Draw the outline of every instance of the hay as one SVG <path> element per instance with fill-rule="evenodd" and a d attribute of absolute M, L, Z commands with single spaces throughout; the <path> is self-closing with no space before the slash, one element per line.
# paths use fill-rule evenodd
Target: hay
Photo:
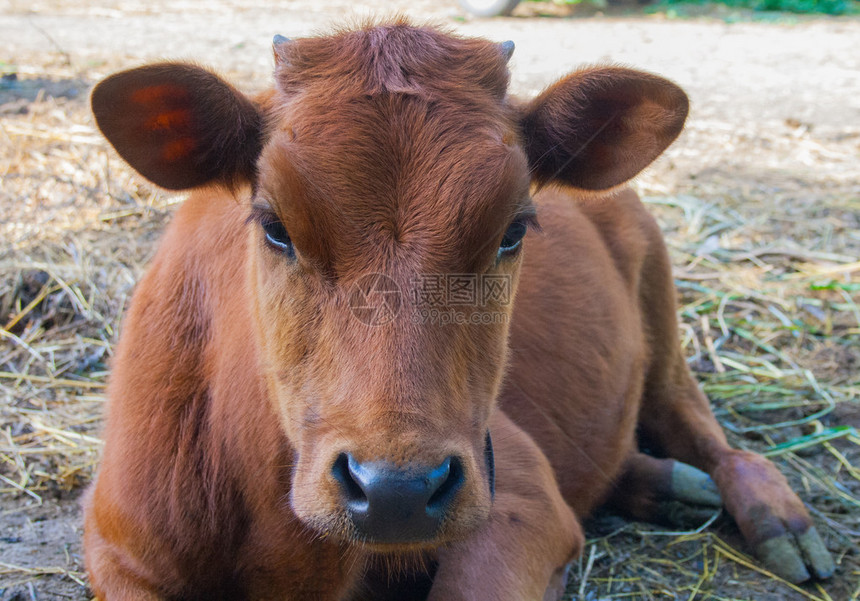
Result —
<path fill-rule="evenodd" d="M 569 596 L 576 599 L 860 599 L 860 377 L 860 307 L 860 261 L 858 169 L 853 141 L 815 138 L 808 132 L 754 133 L 753 140 L 769 139 L 774 156 L 789 150 L 796 164 L 773 166 L 776 180 L 790 172 L 790 184 L 763 181 L 730 158 L 748 150 L 749 133 L 720 133 L 718 146 L 708 136 L 708 124 L 700 122 L 678 152 L 636 184 L 661 222 L 671 249 L 681 302 L 682 344 L 733 445 L 769 454 L 808 504 L 839 565 L 838 579 L 796 587 L 767 572 L 748 556 L 731 521 L 720 514 L 693 532 L 676 533 L 641 524 L 619 524 L 610 534 L 592 537 L 573 574 Z M 22 104 L 14 99 L 0 106 L 0 173 L 3 179 L 0 201 L 6 218 L 0 227 L 0 496 L 7 511 L 75 496 L 91 478 L 100 453 L 99 429 L 107 368 L 128 298 L 177 199 L 154 192 L 109 153 L 93 127 L 80 89 L 76 97 L 39 96 Z M 25 585 L 55 577 L 81 582 L 80 561 L 46 567 L 4 561 L 0 565 L 1 586 Z M 724 170 L 702 174 L 684 163 L 684 151 L 696 162 L 707 151 Z M 80 83 L 93 77 L 61 65 L 51 68 L 55 80 Z M 697 174 L 696 179 L 678 180 L 677 171 Z"/>
<path fill-rule="evenodd" d="M 15 90 L 0 90 L 0 141 L 0 204 L 5 218 L 0 222 L 0 409 L 0 521 L 4 535 L 17 530 L 6 525 L 8 519 L 23 526 L 0 544 L 0 598 L 6 590 L 25 598 L 87 598 L 81 560 L 75 498 L 92 477 L 102 447 L 99 435 L 108 363 L 126 302 L 169 212 L 167 200 L 138 185 L 114 157 L 110 156 L 91 122 L 86 104 L 86 75 L 57 68 L 52 76 L 65 84 L 52 86 L 66 94 L 54 97 L 32 89 L 44 82 L 19 75 Z M 53 533 L 27 526 L 52 521 Z M 54 517 L 57 508 L 69 507 L 70 516 Z"/>
<path fill-rule="evenodd" d="M 89 480 L 99 451 L 98 425 L 102 411 L 106 364 L 128 295 L 149 253 L 154 234 L 138 241 L 141 232 L 127 227 L 101 227 L 99 214 L 118 201 L 109 192 L 111 163 L 104 148 L 91 125 L 83 101 L 51 98 L 29 104 L 27 114 L 4 119 L 0 132 L 13 143 L 2 159 L 3 186 L 0 202 L 10 217 L 2 226 L 4 245 L 0 252 L 0 392 L 2 396 L 0 450 L 6 494 L 24 489 L 37 495 L 49 490 L 72 490 Z M 158 208 L 140 198 L 126 176 L 120 202 L 143 207 L 143 212 L 154 217 L 143 229 L 159 229 Z"/>

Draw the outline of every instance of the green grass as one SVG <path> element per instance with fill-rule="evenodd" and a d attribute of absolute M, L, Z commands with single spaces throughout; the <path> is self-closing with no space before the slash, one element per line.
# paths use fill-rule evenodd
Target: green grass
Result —
<path fill-rule="evenodd" d="M 855 15 L 860 14 L 860 2 L 853 0 L 722 0 L 715 2 L 708 0 L 660 0 L 649 10 L 658 9 L 664 9 L 669 7 L 688 6 L 724 5 L 731 8 L 748 9 L 758 12 L 783 12 L 799 14 L 837 15 Z"/>

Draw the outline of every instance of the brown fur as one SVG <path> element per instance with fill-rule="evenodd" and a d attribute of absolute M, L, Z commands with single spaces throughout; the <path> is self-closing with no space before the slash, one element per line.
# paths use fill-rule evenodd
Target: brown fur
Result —
<path fill-rule="evenodd" d="M 526 105 L 508 99 L 505 55 L 497 45 L 397 23 L 284 44 L 276 48 L 276 88 L 250 101 L 197 67 L 165 65 L 115 75 L 97 88 L 92 99 L 99 125 L 125 158 L 154 182 L 167 187 L 199 186 L 176 215 L 125 319 L 111 378 L 104 461 L 86 506 L 85 553 L 94 591 L 103 599 L 252 599 L 339 600 L 367 598 L 363 575 L 372 565 L 395 577 L 397 568 L 438 563 L 430 600 L 552 599 L 563 585 L 563 567 L 583 546 L 579 520 L 612 495 L 636 449 L 637 424 L 662 452 L 713 472 L 748 538 L 745 500 L 762 475 L 744 477 L 742 461 L 731 477 L 722 475 L 740 455 L 729 449 L 677 346 L 670 265 L 657 227 L 631 190 L 600 196 L 579 192 L 617 187 L 651 162 L 678 135 L 686 114 L 686 98 L 676 86 L 657 77 L 615 68 L 581 70 Z M 448 455 L 461 458 L 466 481 L 434 541 L 380 546 L 357 541 L 330 472 L 337 455 L 346 449 L 360 461 L 436 465 Z M 506 318 L 489 325 L 415 323 L 408 303 L 393 322 L 373 328 L 358 321 L 347 304 L 352 286 L 367 273 L 383 273 L 408 291 L 416 274 L 494 274 L 511 276 L 517 303 L 482 307 Z M 535 204 L 543 231 L 528 234 L 522 255 L 496 261 L 496 250 L 509 223 Z M 247 219 L 252 201 L 284 223 L 298 255 L 293 261 L 266 245 L 260 225 Z M 488 428 L 496 445 L 496 498 L 491 497 L 483 445 Z M 796 499 L 774 477 L 766 498 Z M 790 514 L 809 524 L 801 505 Z M 118 111 L 110 107 L 115 94 L 123 98 Z M 531 182 L 544 186 L 531 201 Z"/>

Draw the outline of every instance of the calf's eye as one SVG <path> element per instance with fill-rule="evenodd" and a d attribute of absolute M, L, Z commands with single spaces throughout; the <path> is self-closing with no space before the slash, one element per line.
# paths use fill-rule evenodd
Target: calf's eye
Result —
<path fill-rule="evenodd" d="M 527 231 L 527 225 L 524 220 L 518 218 L 512 222 L 506 231 L 501 242 L 497 255 L 497 259 L 511 257 L 518 253 L 521 246 L 521 242 Z"/>
<path fill-rule="evenodd" d="M 291 259 L 295 258 L 295 252 L 293 244 L 285 227 L 279 218 L 269 207 L 253 206 L 247 222 L 256 222 L 262 227 L 267 245 L 274 250 L 281 252 Z"/>
<path fill-rule="evenodd" d="M 262 226 L 265 233 L 266 242 L 273 248 L 282 252 L 293 259 L 295 255 L 293 244 L 285 227 L 280 221 L 275 218 L 263 222 Z"/>

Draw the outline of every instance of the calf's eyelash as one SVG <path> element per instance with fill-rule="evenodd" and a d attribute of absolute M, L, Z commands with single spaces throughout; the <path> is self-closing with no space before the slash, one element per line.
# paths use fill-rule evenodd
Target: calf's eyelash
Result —
<path fill-rule="evenodd" d="M 256 223 L 264 227 L 276 223 L 280 221 L 276 213 L 269 206 L 259 205 L 252 205 L 250 213 L 245 224 Z"/>

